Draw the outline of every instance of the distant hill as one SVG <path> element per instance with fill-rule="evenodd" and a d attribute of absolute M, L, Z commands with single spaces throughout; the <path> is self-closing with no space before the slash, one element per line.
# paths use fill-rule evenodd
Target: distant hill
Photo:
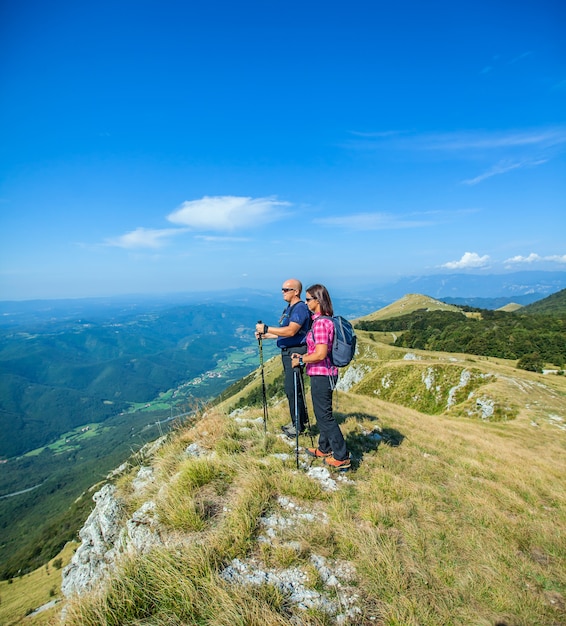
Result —
<path fill-rule="evenodd" d="M 562 369 L 566 361 L 566 330 L 563 322 L 566 318 L 566 289 L 528 307 L 509 307 L 510 310 L 478 310 L 464 311 L 455 307 L 449 311 L 450 306 L 425 296 L 409 295 L 371 315 L 355 321 L 355 327 L 361 330 L 380 333 L 379 339 L 399 347 L 462 353 L 517 360 L 519 367 L 541 373 L 548 364 Z"/>
<path fill-rule="evenodd" d="M 541 314 L 566 318 L 566 289 L 562 290 L 523 308 L 522 312 L 529 314 Z"/>
<path fill-rule="evenodd" d="M 495 297 L 493 298 L 469 297 L 463 298 L 464 297 L 457 298 L 445 297 L 441 298 L 442 301 L 451 304 L 462 307 L 468 306 L 476 308 L 496 310 L 500 310 L 509 305 L 514 305 L 523 306 L 530 304 L 543 298 L 544 296 L 540 294 L 530 294 L 523 296 Z"/>
<path fill-rule="evenodd" d="M 370 314 L 355 320 L 358 322 L 370 321 L 388 319 L 401 316 L 406 315 L 418 310 L 431 311 L 448 311 L 462 313 L 461 309 L 454 305 L 448 304 L 425 295 L 411 293 L 404 296 L 398 300 Z"/>
<path fill-rule="evenodd" d="M 513 302 L 508 304 L 497 309 L 498 311 L 511 312 L 515 312 L 523 308 L 523 305 L 521 305 Z"/>

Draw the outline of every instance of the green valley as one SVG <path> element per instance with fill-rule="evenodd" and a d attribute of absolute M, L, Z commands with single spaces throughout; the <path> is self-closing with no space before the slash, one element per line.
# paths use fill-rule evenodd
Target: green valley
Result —
<path fill-rule="evenodd" d="M 11 325 L 0 329 L 0 462 L 0 577 L 5 578 L 33 569 L 55 555 L 63 544 L 73 537 L 93 506 L 90 497 L 85 492 L 143 446 L 189 418 L 197 408 L 258 366 L 258 350 L 251 328 L 259 312 L 247 308 L 216 304 L 137 311 L 98 317 L 90 322 L 74 319 L 35 319 L 23 326 Z M 267 356 L 273 354 L 275 346 L 266 346 Z"/>

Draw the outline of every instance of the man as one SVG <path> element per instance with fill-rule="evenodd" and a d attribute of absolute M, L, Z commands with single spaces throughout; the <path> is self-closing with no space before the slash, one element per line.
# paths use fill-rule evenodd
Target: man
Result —
<path fill-rule="evenodd" d="M 302 284 L 296 279 L 289 279 L 282 284 L 282 292 L 283 298 L 287 304 L 279 321 L 279 326 L 271 326 L 261 323 L 256 324 L 256 336 L 268 339 L 277 339 L 277 344 L 281 351 L 284 376 L 285 392 L 288 400 L 291 419 L 291 423 L 281 427 L 285 434 L 290 438 L 294 438 L 296 434 L 295 425 L 295 393 L 294 374 L 291 359 L 293 353 L 306 354 L 306 336 L 310 326 L 310 313 L 305 303 L 301 300 Z M 307 420 L 305 404 L 302 392 L 302 371 L 298 370 L 301 378 L 297 387 L 297 395 L 300 433 L 305 431 Z"/>

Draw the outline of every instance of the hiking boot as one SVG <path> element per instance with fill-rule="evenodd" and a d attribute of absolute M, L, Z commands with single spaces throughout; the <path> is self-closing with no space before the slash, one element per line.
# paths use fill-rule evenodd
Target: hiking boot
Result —
<path fill-rule="evenodd" d="M 332 455 L 325 455 L 324 462 L 325 464 L 333 469 L 340 470 L 345 470 L 350 469 L 351 465 L 351 460 L 348 458 L 344 460 L 339 460 L 335 459 Z"/>
<path fill-rule="evenodd" d="M 333 453 L 325 453 L 320 450 L 321 449 L 315 448 L 305 448 L 305 452 L 309 455 L 316 458 L 321 458 L 325 459 L 331 457 Z"/>
<path fill-rule="evenodd" d="M 292 424 L 288 424 L 290 425 L 283 426 L 281 427 L 284 434 L 288 437 L 292 439 L 296 437 L 296 430 L 294 425 Z M 306 430 L 304 428 L 299 431 L 299 434 L 303 434 Z"/>

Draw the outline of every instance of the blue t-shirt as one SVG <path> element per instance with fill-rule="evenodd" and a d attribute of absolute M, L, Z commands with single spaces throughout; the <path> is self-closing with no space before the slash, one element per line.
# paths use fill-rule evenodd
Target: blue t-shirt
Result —
<path fill-rule="evenodd" d="M 279 337 L 277 340 L 277 346 L 280 348 L 286 348 L 299 346 L 306 344 L 306 336 L 310 326 L 310 312 L 306 304 L 302 300 L 294 305 L 287 307 L 283 312 L 280 322 L 280 327 L 288 326 L 290 322 L 294 322 L 302 326 L 297 333 L 291 337 Z"/>

